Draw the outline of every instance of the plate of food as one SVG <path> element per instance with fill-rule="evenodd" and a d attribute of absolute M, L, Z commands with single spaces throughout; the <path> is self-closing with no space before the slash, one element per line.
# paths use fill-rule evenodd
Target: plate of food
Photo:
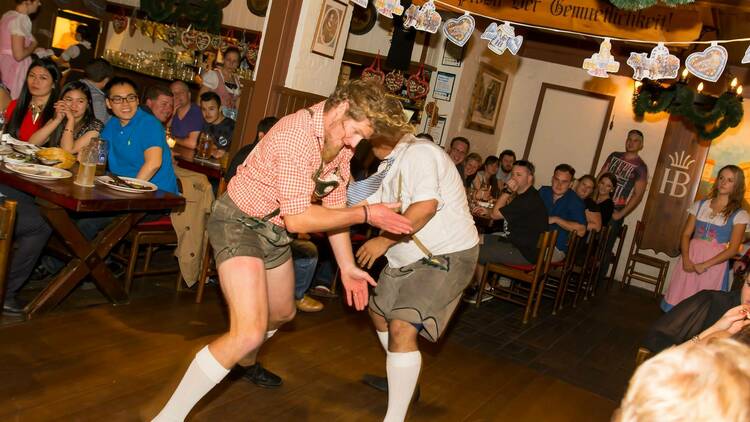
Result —
<path fill-rule="evenodd" d="M 25 143 L 12 143 L 12 148 L 16 151 L 20 153 L 28 155 L 32 155 L 39 151 L 40 149 L 38 146 L 23 142 Z"/>
<path fill-rule="evenodd" d="M 3 159 L 6 163 L 13 164 L 34 164 L 33 156 L 24 154 L 17 152 L 12 152 L 9 154 L 5 155 Z"/>
<path fill-rule="evenodd" d="M 43 180 L 55 180 L 69 178 L 73 174 L 66 170 L 42 165 L 27 163 L 20 164 L 10 163 L 6 163 L 6 168 L 21 175 L 31 178 Z"/>
<path fill-rule="evenodd" d="M 3 144 L 1 145 L 0 146 L 0 155 L 7 155 L 13 153 L 13 151 L 12 147 L 8 145 Z"/>
<path fill-rule="evenodd" d="M 148 181 L 128 177 L 111 175 L 97 176 L 95 181 L 112 189 L 129 193 L 143 193 L 156 191 L 158 186 Z"/>

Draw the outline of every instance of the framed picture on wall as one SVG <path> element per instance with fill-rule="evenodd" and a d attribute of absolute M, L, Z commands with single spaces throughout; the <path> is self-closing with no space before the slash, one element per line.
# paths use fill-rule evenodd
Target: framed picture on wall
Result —
<path fill-rule="evenodd" d="M 446 40 L 445 43 L 442 61 L 442 65 L 447 66 L 457 67 L 461 67 L 462 62 L 464 53 L 464 48 L 458 46 L 452 42 Z"/>
<path fill-rule="evenodd" d="M 466 128 L 494 135 L 505 87 L 507 80 L 507 75 L 483 63 L 480 63 L 472 94 L 465 126 Z"/>
<path fill-rule="evenodd" d="M 339 2 L 338 0 L 324 0 L 321 9 L 317 23 L 311 50 L 315 53 L 331 58 L 334 57 L 340 37 L 347 8 L 347 4 Z"/>

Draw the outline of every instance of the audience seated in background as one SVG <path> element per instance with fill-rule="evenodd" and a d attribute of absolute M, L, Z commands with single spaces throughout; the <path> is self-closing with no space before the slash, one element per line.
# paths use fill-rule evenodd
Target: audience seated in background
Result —
<path fill-rule="evenodd" d="M 144 103 L 140 107 L 145 111 L 152 115 L 161 122 L 164 127 L 167 127 L 170 120 L 174 112 L 174 102 L 173 95 L 169 88 L 163 85 L 152 85 L 147 87 L 144 96 Z"/>
<path fill-rule="evenodd" d="M 224 177 L 228 182 L 236 173 L 237 167 L 243 164 L 247 157 L 257 144 L 276 123 L 279 119 L 274 116 L 267 116 L 258 123 L 256 131 L 256 137 L 253 143 L 244 146 L 238 150 L 232 159 Z"/>
<path fill-rule="evenodd" d="M 469 140 L 464 137 L 458 136 L 460 137 L 454 137 L 451 141 L 449 147 L 446 151 L 456 165 L 458 170 L 459 170 L 459 174 L 463 174 L 463 170 L 462 168 L 464 160 L 470 151 L 470 144 Z"/>
<path fill-rule="evenodd" d="M 205 123 L 201 133 L 207 133 L 213 140 L 214 145 L 211 150 L 211 156 L 215 158 L 222 158 L 227 151 L 231 143 L 235 125 L 235 121 L 224 116 L 221 111 L 221 99 L 216 93 L 209 91 L 200 95 L 200 107 L 203 119 Z"/>
<path fill-rule="evenodd" d="M 114 75 L 114 71 L 109 62 L 102 58 L 98 58 L 87 64 L 84 69 L 85 73 L 85 77 L 79 80 L 88 86 L 91 97 L 94 115 L 102 124 L 106 124 L 111 116 L 108 111 L 105 100 L 106 96 L 103 90 L 106 85 Z"/>
<path fill-rule="evenodd" d="M 612 422 L 660 422 L 705 421 L 740 422 L 750 420 L 750 347 L 732 339 L 716 339 L 706 342 L 692 342 L 666 350 L 640 365 L 631 379 L 629 387 L 618 409 L 613 416 Z"/>
<path fill-rule="evenodd" d="M 472 211 L 477 215 L 490 218 L 494 220 L 504 219 L 502 232 L 484 236 L 475 273 L 475 281 L 481 280 L 485 264 L 492 263 L 514 265 L 526 265 L 536 262 L 538 251 L 537 245 L 540 235 L 548 230 L 548 218 L 545 206 L 538 192 L 533 186 L 534 168 L 533 164 L 524 160 L 518 160 L 514 165 L 511 178 L 491 211 L 483 207 L 479 207 Z M 471 303 L 476 303 L 476 292 L 470 292 L 467 300 Z M 470 297 L 473 293 L 474 298 Z"/>
<path fill-rule="evenodd" d="M 497 179 L 497 173 L 499 169 L 499 159 L 495 156 L 492 155 L 485 158 L 485 160 L 481 170 L 477 172 L 472 184 L 473 189 L 477 192 L 476 199 L 487 201 L 492 197 L 495 198 L 499 196 L 500 192 L 500 186 Z"/>
<path fill-rule="evenodd" d="M 463 181 L 464 187 L 468 188 L 472 185 L 478 171 L 482 164 L 482 159 L 480 155 L 476 153 L 471 153 L 467 156 L 463 165 L 461 166 L 462 172 L 460 175 Z"/>
<path fill-rule="evenodd" d="M 568 244 L 568 235 L 570 230 L 575 230 L 580 237 L 586 233 L 586 219 L 584 202 L 570 189 L 575 171 L 569 164 L 561 164 L 556 166 L 553 174 L 551 186 L 543 186 L 538 192 L 545 204 L 549 217 L 549 229 L 558 231 L 557 239 L 553 256 L 553 261 L 560 261 L 564 259 Z"/>
<path fill-rule="evenodd" d="M 499 168 L 496 177 L 498 181 L 499 188 L 501 191 L 504 187 L 504 185 L 510 178 L 513 164 L 516 160 L 516 155 L 512 150 L 506 149 L 501 152 L 499 156 Z"/>
<path fill-rule="evenodd" d="M 600 231 L 602 227 L 602 216 L 598 205 L 592 198 L 595 188 L 595 180 L 593 176 L 587 174 L 576 180 L 574 190 L 578 197 L 584 201 L 585 206 L 586 228 L 587 230 Z"/>
<path fill-rule="evenodd" d="M 177 144 L 190 149 L 196 149 L 198 142 L 198 137 L 200 132 L 204 126 L 204 122 L 200 107 L 191 101 L 191 94 L 189 88 L 185 82 L 181 81 L 175 81 L 170 86 L 174 101 L 174 112 L 171 123 L 171 134 Z"/>
<path fill-rule="evenodd" d="M 49 139 L 47 146 L 54 147 L 60 147 L 71 153 L 76 154 L 94 138 L 98 137 L 104 125 L 94 116 L 92 100 L 88 86 L 79 80 L 66 84 L 63 88 L 59 100 L 54 104 L 55 112 L 54 118 L 48 121 L 36 134 Z"/>

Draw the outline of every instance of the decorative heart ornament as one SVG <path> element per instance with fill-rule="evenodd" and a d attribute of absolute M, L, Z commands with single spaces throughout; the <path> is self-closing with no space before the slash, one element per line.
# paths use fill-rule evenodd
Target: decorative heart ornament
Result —
<path fill-rule="evenodd" d="M 120 34 L 121 33 L 127 28 L 128 24 L 128 18 L 124 16 L 120 15 L 116 15 L 118 16 L 114 16 L 112 23 L 113 24 L 113 28 L 116 34 Z"/>
<path fill-rule="evenodd" d="M 590 58 L 584 60 L 582 68 L 587 70 L 589 75 L 602 78 L 608 78 L 608 73 L 613 73 L 619 71 L 620 63 L 616 61 L 610 52 L 611 48 L 611 43 L 609 38 L 605 38 L 602 42 L 598 53 L 594 53 Z"/>
<path fill-rule="evenodd" d="M 645 53 L 635 53 L 631 52 L 629 58 L 626 63 L 633 68 L 634 72 L 633 78 L 640 81 L 645 78 L 652 80 L 665 79 L 672 79 L 677 77 L 680 65 L 680 60 L 675 56 L 670 54 L 668 48 L 662 43 L 658 43 L 658 45 L 652 49 L 650 57 Z"/>
<path fill-rule="evenodd" d="M 394 15 L 402 15 L 404 11 L 404 7 L 400 4 L 400 0 L 375 0 L 374 5 L 379 14 L 392 19 Z"/>
<path fill-rule="evenodd" d="M 403 25 L 405 29 L 412 27 L 416 29 L 432 33 L 436 33 L 439 28 L 442 21 L 440 14 L 435 11 L 435 6 L 432 0 L 429 0 L 420 7 L 413 4 L 405 12 Z"/>
<path fill-rule="evenodd" d="M 443 26 L 443 32 L 448 40 L 459 46 L 463 47 L 469 39 L 475 28 L 475 20 L 467 11 L 463 16 L 452 19 L 448 19 Z"/>
<path fill-rule="evenodd" d="M 368 0 L 351 0 L 351 2 L 361 7 L 366 8 L 368 7 Z"/>
<path fill-rule="evenodd" d="M 720 78 L 727 64 L 728 58 L 728 52 L 724 47 L 713 42 L 708 48 L 701 52 L 696 52 L 689 55 L 685 62 L 686 68 L 694 75 L 700 78 L 708 81 L 715 82 Z"/>
<path fill-rule="evenodd" d="M 493 23 L 488 26 L 480 39 L 489 40 L 488 48 L 496 54 L 501 55 L 507 50 L 516 55 L 520 49 L 523 42 L 523 36 L 516 36 L 514 27 L 513 27 L 507 22 L 500 26 L 493 22 Z"/>

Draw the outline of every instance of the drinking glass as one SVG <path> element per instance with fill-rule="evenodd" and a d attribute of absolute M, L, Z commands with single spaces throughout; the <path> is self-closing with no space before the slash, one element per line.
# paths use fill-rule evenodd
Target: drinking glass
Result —
<path fill-rule="evenodd" d="M 213 137 L 204 131 L 200 134 L 196 151 L 196 157 L 202 159 L 208 159 L 210 156 L 211 148 L 213 144 Z"/>
<path fill-rule="evenodd" d="M 94 186 L 94 181 L 99 160 L 99 146 L 98 142 L 91 142 L 79 151 L 78 156 L 79 165 L 77 174 L 74 183 L 79 186 L 90 187 Z"/>

